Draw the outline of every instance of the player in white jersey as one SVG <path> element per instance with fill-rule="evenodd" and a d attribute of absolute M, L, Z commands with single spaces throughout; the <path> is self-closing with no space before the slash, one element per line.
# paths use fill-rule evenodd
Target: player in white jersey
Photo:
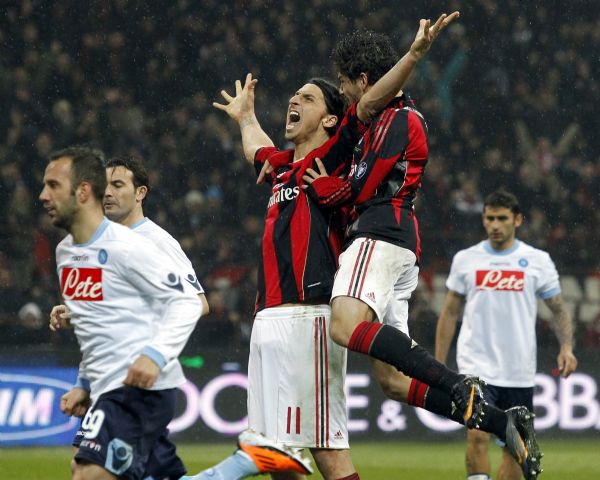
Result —
<path fill-rule="evenodd" d="M 103 202 L 105 215 L 111 220 L 126 226 L 147 238 L 169 257 L 171 263 L 184 281 L 181 285 L 197 294 L 202 304 L 202 311 L 205 316 L 208 312 L 209 308 L 203 289 L 198 280 L 192 265 L 179 244 L 169 233 L 145 216 L 143 210 L 143 202 L 149 193 L 149 181 L 147 172 L 141 160 L 128 156 L 118 156 L 110 159 L 105 163 L 107 179 L 107 185 Z M 187 471 L 180 459 L 174 454 L 175 448 L 165 432 L 154 449 L 147 472 L 155 478 L 178 478 Z M 89 404 L 89 391 L 77 385 L 61 398 L 61 408 L 66 415 L 84 416 Z M 64 305 L 58 305 L 52 309 L 50 327 L 53 330 L 69 326 L 70 314 Z M 78 447 L 83 437 L 81 430 L 74 440 L 74 446 Z"/>
<path fill-rule="evenodd" d="M 436 358 L 442 362 L 446 361 L 460 312 L 464 309 L 457 347 L 457 364 L 461 373 L 476 375 L 487 382 L 484 391 L 486 400 L 502 409 L 523 405 L 532 410 L 534 382 L 536 367 L 536 341 L 535 330 L 538 296 L 551 308 L 554 329 L 560 345 L 557 363 L 563 378 L 568 376 L 576 369 L 577 361 L 573 353 L 573 326 L 562 299 L 558 273 L 548 253 L 526 244 L 516 238 L 516 229 L 524 222 L 516 196 L 502 190 L 489 194 L 484 203 L 483 223 L 488 239 L 455 254 L 447 281 L 448 292 L 438 320 L 436 336 Z M 491 468 L 488 453 L 489 433 L 470 429 L 467 433 L 466 465 L 469 480 L 488 480 Z M 498 471 L 498 480 L 521 479 L 521 470 L 511 455 L 504 449 L 502 461 Z"/>
<path fill-rule="evenodd" d="M 93 404 L 81 424 L 86 434 L 75 457 L 73 479 L 143 478 L 153 447 L 163 434 L 174 413 L 175 389 L 185 381 L 177 356 L 183 348 L 202 311 L 202 304 L 195 293 L 184 287 L 182 278 L 172 267 L 168 258 L 151 242 L 127 228 L 112 222 L 104 217 L 102 200 L 106 186 L 106 172 L 101 158 L 94 151 L 82 149 L 68 149 L 52 154 L 44 176 L 44 187 L 39 197 L 55 225 L 71 233 L 57 246 L 57 266 L 63 298 L 71 314 L 71 321 L 82 352 L 79 384 L 88 386 Z M 157 314 L 154 302 L 161 302 L 164 308 Z"/>

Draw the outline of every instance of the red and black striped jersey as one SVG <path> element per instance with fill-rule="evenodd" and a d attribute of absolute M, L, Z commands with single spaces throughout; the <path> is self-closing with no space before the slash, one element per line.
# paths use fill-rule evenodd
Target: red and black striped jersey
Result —
<path fill-rule="evenodd" d="M 373 121 L 355 149 L 349 174 L 347 180 L 331 177 L 322 177 L 312 182 L 309 192 L 321 205 L 331 207 L 353 204 L 356 219 L 347 229 L 347 242 L 361 236 L 385 241 L 412 250 L 419 259 L 421 253 L 418 226 L 413 203 L 417 192 L 421 185 L 421 178 L 428 160 L 427 127 L 423 116 L 415 109 L 414 102 L 404 95 L 394 99 Z"/>
<path fill-rule="evenodd" d="M 324 209 L 302 189 L 302 177 L 308 167 L 315 168 L 314 159 L 320 158 L 331 175 L 341 175 L 346 173 L 353 150 L 364 129 L 356 117 L 356 106 L 351 106 L 336 133 L 320 147 L 312 151 L 301 160 L 293 162 L 294 150 L 281 151 L 273 147 L 260 148 L 255 155 L 255 166 L 257 174 L 266 160 L 277 168 L 268 179 L 272 186 L 272 193 L 268 203 L 261 248 L 261 257 L 259 265 L 256 311 L 286 303 L 300 303 L 330 296 L 343 237 L 344 219 L 339 209 Z"/>

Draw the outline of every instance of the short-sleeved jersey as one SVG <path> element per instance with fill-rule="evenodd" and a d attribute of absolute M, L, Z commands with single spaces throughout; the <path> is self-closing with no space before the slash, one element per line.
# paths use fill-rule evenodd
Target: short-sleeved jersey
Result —
<path fill-rule="evenodd" d="M 256 311 L 286 303 L 299 303 L 321 298 L 327 299 L 331 292 L 341 246 L 344 222 L 340 212 L 322 208 L 301 189 L 303 182 L 302 177 L 308 167 L 316 168 L 314 158 L 321 158 L 329 175 L 340 175 L 344 173 L 353 150 L 364 128 L 356 116 L 356 104 L 348 110 L 335 135 L 320 147 L 312 151 L 301 160 L 292 163 L 294 150 L 281 151 L 273 147 L 260 148 L 255 155 L 255 165 L 257 173 L 268 159 L 272 165 L 283 165 L 274 172 L 269 179 L 272 186 L 272 193 L 268 203 L 260 255 Z"/>
<path fill-rule="evenodd" d="M 143 220 L 131 226 L 132 230 L 147 238 L 159 248 L 163 253 L 169 257 L 175 269 L 181 276 L 184 281 L 183 284 L 186 288 L 191 288 L 197 295 L 205 292 L 201 285 L 191 262 L 186 255 L 177 240 L 168 232 L 151 220 L 146 217 Z"/>
<path fill-rule="evenodd" d="M 537 297 L 544 299 L 552 298 L 560 293 L 559 275 L 548 253 L 517 240 L 511 249 L 504 251 L 495 251 L 487 240 L 455 254 L 446 284 L 448 289 L 466 298 L 465 308 L 457 346 L 457 362 L 460 372 L 477 375 L 490 384 L 505 387 L 533 387 L 536 369 L 536 341 L 535 328 L 537 312 Z"/>
<path fill-rule="evenodd" d="M 417 192 L 421 185 L 421 178 L 428 160 L 427 127 L 423 116 L 416 110 L 412 101 L 408 96 L 404 95 L 394 99 L 372 122 L 355 149 L 348 178 L 337 190 L 319 198 L 319 203 L 326 206 L 337 206 L 353 203 L 356 219 L 350 226 L 347 233 L 348 241 L 358 237 L 367 237 L 388 242 L 412 250 L 419 259 L 421 252 L 417 221 L 414 211 L 414 200 Z"/>
<path fill-rule="evenodd" d="M 152 389 L 157 390 L 176 387 L 185 380 L 177 358 L 195 325 L 202 309 L 199 297 L 190 289 L 185 289 L 180 274 L 173 267 L 169 259 L 152 242 L 128 228 L 105 219 L 88 243 L 75 245 L 70 234 L 56 248 L 57 267 L 63 300 L 71 313 L 71 319 L 82 355 L 79 374 L 90 383 L 92 400 L 107 391 L 120 387 L 131 364 L 142 352 L 164 364 L 158 379 Z M 157 301 L 164 305 L 159 313 L 155 307 Z"/>

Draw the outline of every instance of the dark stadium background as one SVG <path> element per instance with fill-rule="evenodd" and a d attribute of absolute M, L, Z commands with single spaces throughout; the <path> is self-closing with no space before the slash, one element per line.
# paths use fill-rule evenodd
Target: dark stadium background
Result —
<path fill-rule="evenodd" d="M 444 281 L 453 253 L 483 238 L 480 217 L 483 196 L 503 185 L 518 195 L 527 218 L 518 237 L 550 252 L 562 276 L 564 297 L 577 324 L 577 351 L 587 360 L 600 353 L 600 115 L 600 2 L 579 0 L 534 2 L 490 0 L 422 2 L 316 0 L 244 1 L 24 1 L 3 0 L 0 21 L 0 365 L 77 365 L 76 341 L 67 331 L 52 335 L 46 326 L 51 307 L 59 301 L 53 250 L 64 234 L 51 226 L 37 199 L 48 152 L 75 143 L 91 143 L 109 154 L 141 155 L 150 171 L 152 191 L 145 205 L 146 214 L 179 239 L 208 293 L 211 310 L 191 339 L 185 353 L 191 359 L 216 357 L 222 362 L 244 355 L 252 322 L 255 266 L 268 190 L 256 186 L 242 155 L 237 126 L 211 107 L 222 88 L 232 90 L 233 82 L 251 72 L 258 78 L 257 113 L 264 128 L 281 147 L 287 99 L 307 79 L 315 75 L 335 78 L 328 56 L 339 34 L 360 26 L 390 34 L 403 54 L 415 34 L 419 19 L 459 9 L 462 17 L 437 42 L 406 88 L 428 119 L 431 157 L 417 204 L 424 248 L 421 284 L 412 301 L 410 325 L 416 340 L 431 348 L 437 311 L 445 293 Z M 538 328 L 542 356 L 552 358 L 557 345 L 542 308 Z M 598 383 L 598 372 L 589 360 L 579 366 Z"/>

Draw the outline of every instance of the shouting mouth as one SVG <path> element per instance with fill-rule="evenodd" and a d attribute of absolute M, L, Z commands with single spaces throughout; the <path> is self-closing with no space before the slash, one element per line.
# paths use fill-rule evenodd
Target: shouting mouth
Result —
<path fill-rule="evenodd" d="M 294 129 L 300 122 L 301 118 L 300 113 L 296 110 L 290 109 L 288 115 L 288 120 L 286 126 L 286 131 L 289 131 Z"/>

